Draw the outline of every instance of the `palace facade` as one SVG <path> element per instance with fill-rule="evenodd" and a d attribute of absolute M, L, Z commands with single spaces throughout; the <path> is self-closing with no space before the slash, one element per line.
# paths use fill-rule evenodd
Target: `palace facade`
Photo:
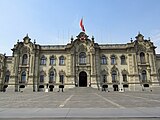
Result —
<path fill-rule="evenodd" d="M 22 42 L 17 42 L 12 50 L 14 55 L 8 56 L 0 54 L 0 91 L 15 91 L 17 92 L 22 90 L 41 91 L 45 91 L 45 88 L 52 92 L 54 88 L 58 88 L 62 84 L 65 88 L 82 87 L 91 87 L 98 88 L 105 87 L 111 91 L 126 90 L 130 91 L 130 90 L 134 91 L 137 90 L 150 89 L 155 86 L 159 86 L 160 82 L 160 55 L 155 53 L 155 48 L 156 48 L 150 39 L 146 40 L 143 35 L 139 33 L 135 38 L 137 38 L 125 44 L 101 44 L 95 43 L 94 37 L 89 38 L 83 31 L 74 39 L 72 36 L 71 42 L 66 45 L 40 45 L 35 42 L 36 41 L 32 42 L 28 35 L 23 38 Z"/>

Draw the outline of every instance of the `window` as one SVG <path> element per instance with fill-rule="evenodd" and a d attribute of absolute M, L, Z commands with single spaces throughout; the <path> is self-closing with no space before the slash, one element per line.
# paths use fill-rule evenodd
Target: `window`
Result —
<path fill-rule="evenodd" d="M 147 80 L 146 71 L 144 69 L 142 72 L 142 82 L 146 82 Z"/>
<path fill-rule="evenodd" d="M 40 72 L 40 82 L 44 82 L 44 72 L 42 72 L 44 71 Z"/>
<path fill-rule="evenodd" d="M 101 64 L 107 64 L 107 61 L 106 56 L 102 56 L 101 59 Z"/>
<path fill-rule="evenodd" d="M 41 59 L 41 65 L 46 65 L 46 60 L 45 56 L 42 56 Z"/>
<path fill-rule="evenodd" d="M 117 73 L 114 69 L 114 71 L 112 71 L 112 82 L 116 82 L 117 77 Z"/>
<path fill-rule="evenodd" d="M 86 53 L 85 52 L 81 52 L 79 55 L 79 63 L 82 64 L 86 64 Z"/>
<path fill-rule="evenodd" d="M 111 58 L 111 63 L 112 65 L 116 64 L 116 59 L 114 55 L 112 55 Z"/>
<path fill-rule="evenodd" d="M 10 73 L 11 72 L 7 71 L 5 77 L 5 83 L 8 83 L 9 81 Z"/>
<path fill-rule="evenodd" d="M 121 65 L 125 65 L 126 63 L 126 59 L 124 55 L 122 56 L 121 57 Z"/>
<path fill-rule="evenodd" d="M 1 77 L 1 68 L 0 70 L 0 79 Z"/>
<path fill-rule="evenodd" d="M 63 84 L 64 84 L 64 75 L 60 75 L 60 83 Z"/>
<path fill-rule="evenodd" d="M 142 51 L 140 54 L 140 60 L 141 64 L 144 64 L 145 62 L 145 55 Z"/>
<path fill-rule="evenodd" d="M 105 83 L 107 82 L 107 76 L 106 75 L 102 75 L 102 82 Z"/>
<path fill-rule="evenodd" d="M 50 59 L 50 65 L 55 65 L 56 64 L 55 57 L 53 55 Z"/>
<path fill-rule="evenodd" d="M 160 81 L 160 69 L 158 69 L 158 77 Z"/>
<path fill-rule="evenodd" d="M 52 70 L 50 73 L 49 79 L 49 83 L 53 83 L 54 79 L 54 72 Z"/>
<path fill-rule="evenodd" d="M 22 65 L 27 65 L 27 61 L 28 57 L 27 54 L 24 54 L 22 58 Z"/>
<path fill-rule="evenodd" d="M 24 70 L 21 75 L 21 83 L 25 83 L 26 81 L 26 72 Z"/>
<path fill-rule="evenodd" d="M 125 74 L 122 75 L 123 78 L 123 82 L 127 82 L 127 75 Z"/>
<path fill-rule="evenodd" d="M 64 61 L 64 56 L 61 56 L 59 59 L 59 65 L 64 65 L 65 64 Z"/>

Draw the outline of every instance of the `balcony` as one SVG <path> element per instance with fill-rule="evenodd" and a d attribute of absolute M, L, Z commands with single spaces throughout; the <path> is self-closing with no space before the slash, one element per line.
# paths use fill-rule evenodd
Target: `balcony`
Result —
<path fill-rule="evenodd" d="M 138 62 L 138 65 L 141 66 L 146 66 L 150 64 L 147 62 Z"/>
<path fill-rule="evenodd" d="M 26 84 L 26 81 L 19 81 L 19 84 Z"/>
<path fill-rule="evenodd" d="M 129 81 L 125 80 L 124 79 L 123 84 L 128 84 L 128 82 Z"/>
<path fill-rule="evenodd" d="M 112 83 L 117 84 L 119 84 L 119 81 L 117 80 L 112 80 Z"/>
<path fill-rule="evenodd" d="M 55 84 L 55 81 L 51 80 L 49 80 L 49 84 Z"/>
<path fill-rule="evenodd" d="M 148 80 L 141 80 L 141 83 L 144 84 L 148 84 L 152 81 Z"/>

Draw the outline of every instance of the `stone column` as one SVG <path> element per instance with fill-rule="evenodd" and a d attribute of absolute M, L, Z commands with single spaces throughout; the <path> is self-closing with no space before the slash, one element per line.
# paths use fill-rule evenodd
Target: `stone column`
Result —
<path fill-rule="evenodd" d="M 39 78 L 39 71 L 40 73 L 39 68 L 40 63 L 39 56 L 39 51 L 35 51 L 34 55 L 35 53 L 34 60 L 34 71 L 33 80 L 34 78 L 33 83 L 34 81 L 33 91 L 37 91 L 36 90 L 38 91 L 38 86 L 39 82 L 38 84 Z"/>
<path fill-rule="evenodd" d="M 154 62 L 155 62 L 153 55 L 153 54 L 148 55 L 150 56 L 150 58 L 149 56 L 150 60 L 151 72 L 154 73 L 155 71 L 155 66 Z"/>
<path fill-rule="evenodd" d="M 20 54 L 16 54 L 13 56 L 17 59 L 14 60 L 16 60 L 15 63 L 14 67 L 15 65 L 15 92 L 18 92 L 19 90 L 19 84 L 18 86 L 19 82 L 19 77 L 18 76 L 19 72 L 19 68 L 20 58 Z"/>
<path fill-rule="evenodd" d="M 36 80 L 35 75 L 36 71 L 35 73 L 36 69 L 36 52 L 35 55 L 32 57 L 33 59 L 32 63 L 33 62 L 32 66 L 33 65 L 32 67 L 33 71 L 33 92 L 37 91 L 36 90 Z M 31 71 L 32 71 L 32 70 L 31 69 Z"/>

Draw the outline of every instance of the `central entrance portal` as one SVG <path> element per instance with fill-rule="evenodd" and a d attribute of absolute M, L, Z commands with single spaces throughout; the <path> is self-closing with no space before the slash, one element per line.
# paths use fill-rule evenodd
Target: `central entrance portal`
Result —
<path fill-rule="evenodd" d="M 87 73 L 83 71 L 79 73 L 79 87 L 87 87 Z"/>

